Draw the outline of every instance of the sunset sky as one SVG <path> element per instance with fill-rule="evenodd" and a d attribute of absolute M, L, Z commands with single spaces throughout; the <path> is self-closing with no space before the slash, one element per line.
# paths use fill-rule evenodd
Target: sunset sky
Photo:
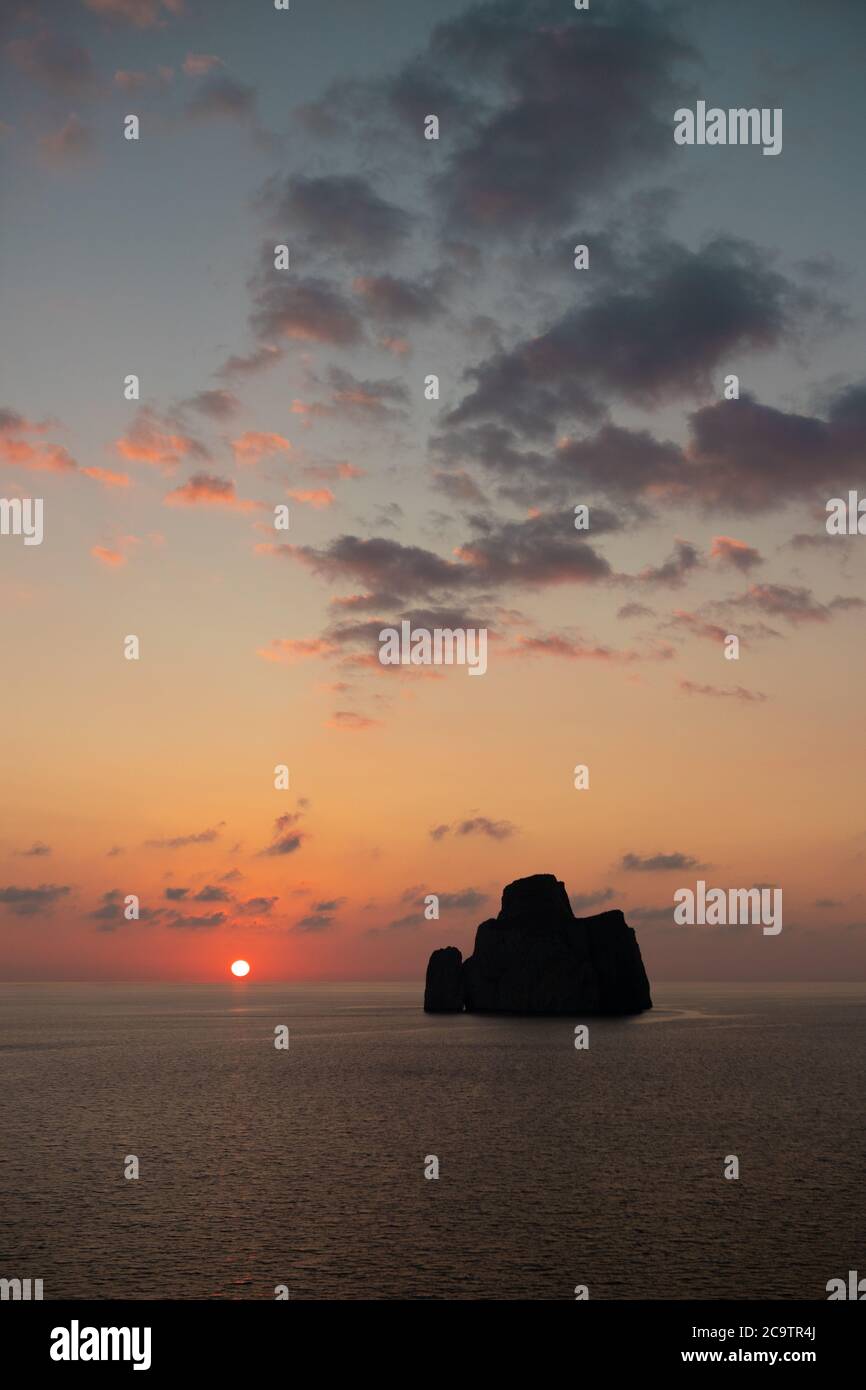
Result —
<path fill-rule="evenodd" d="M 419 979 L 434 946 L 470 944 L 509 880 L 541 871 L 563 878 L 578 914 L 621 906 L 637 934 L 650 979 L 862 979 L 866 975 L 865 536 L 827 536 L 826 501 L 866 487 L 864 4 L 856 0 L 657 4 L 518 0 L 295 0 L 284 13 L 265 0 L 5 0 L 0 17 L 0 317 L 0 497 L 44 499 L 44 543 L 0 535 L 4 747 L 0 855 L 0 969 L 7 980 L 217 980 L 242 955 L 258 980 Z M 415 625 L 488 628 L 488 671 L 380 666 L 377 632 L 408 617 Z M 784 931 L 674 927 L 673 892 L 703 879 L 715 887 L 782 887 Z M 784 148 L 675 146 L 674 111 L 697 103 L 783 109 Z M 139 895 L 141 920 L 123 919 L 125 895 Z M 589 765 L 590 790 L 574 790 L 574 765 Z M 273 269 L 274 245 L 289 245 L 290 269 Z M 724 635 L 740 636 L 740 660 L 724 659 Z M 140 376 L 141 400 L 123 399 L 128 373 Z M 277 504 L 290 506 L 290 531 L 273 529 Z M 423 920 L 429 893 L 440 895 L 440 921 Z M 290 790 L 274 790 L 275 765 L 290 767 Z M 575 244 L 590 246 L 589 269 L 573 268 Z M 578 503 L 590 506 L 590 530 L 573 528 Z M 127 115 L 139 116 L 140 140 L 122 138 Z M 730 373 L 740 376 L 740 400 L 722 398 Z M 139 636 L 141 660 L 123 658 L 128 634 Z M 439 141 L 423 138 L 428 114 L 440 118 Z M 439 375 L 440 399 L 424 399 L 427 375 Z"/>

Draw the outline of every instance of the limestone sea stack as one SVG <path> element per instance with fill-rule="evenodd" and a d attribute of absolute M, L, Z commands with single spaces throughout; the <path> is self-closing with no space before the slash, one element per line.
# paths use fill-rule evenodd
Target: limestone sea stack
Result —
<path fill-rule="evenodd" d="M 535 1015 L 635 1014 L 652 1007 L 649 985 L 634 931 L 626 923 L 621 910 L 611 910 L 580 919 L 574 916 L 564 884 L 551 874 L 539 874 L 514 881 L 504 889 L 499 915 L 478 925 L 473 954 L 464 962 L 457 947 L 434 950 L 427 968 L 424 1007 L 426 1012 L 493 1012 Z"/>

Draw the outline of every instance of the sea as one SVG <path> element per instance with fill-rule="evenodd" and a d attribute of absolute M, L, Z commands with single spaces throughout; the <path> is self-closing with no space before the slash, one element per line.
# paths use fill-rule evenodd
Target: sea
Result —
<path fill-rule="evenodd" d="M 0 986 L 0 1277 L 43 1279 L 44 1299 L 572 1300 L 585 1290 L 591 1300 L 825 1299 L 828 1280 L 866 1271 L 866 984 L 660 984 L 650 1013 L 626 1019 L 424 1015 L 421 983 L 275 985 L 246 982 L 222 985 L 18 984 Z"/>

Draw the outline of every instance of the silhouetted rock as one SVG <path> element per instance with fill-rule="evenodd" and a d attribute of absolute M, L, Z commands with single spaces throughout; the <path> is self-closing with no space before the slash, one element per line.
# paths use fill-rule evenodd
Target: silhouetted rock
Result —
<path fill-rule="evenodd" d="M 425 989 L 424 1006 L 425 1012 L 459 1012 L 463 1010 L 464 1002 L 463 969 L 461 952 L 455 947 L 447 947 L 433 951 L 428 964 Z"/>
<path fill-rule="evenodd" d="M 454 947 L 434 951 L 428 967 L 425 1006 L 426 1011 L 481 1011 L 544 1015 L 629 1014 L 652 1008 L 649 985 L 635 935 L 618 909 L 583 918 L 575 918 L 563 883 L 547 873 L 516 880 L 504 889 L 499 916 L 478 926 L 473 954 L 462 965 L 462 982 L 458 983 L 461 955 Z"/>

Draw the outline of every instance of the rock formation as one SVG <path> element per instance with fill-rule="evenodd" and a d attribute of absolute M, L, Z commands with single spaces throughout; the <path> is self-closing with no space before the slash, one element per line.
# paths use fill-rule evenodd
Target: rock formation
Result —
<path fill-rule="evenodd" d="M 460 951 L 451 946 L 432 952 L 427 972 L 424 1006 L 426 1012 L 498 1012 L 537 1015 L 632 1014 L 652 1007 L 648 982 L 634 931 L 626 924 L 622 911 L 615 909 L 584 918 L 575 918 L 563 883 L 550 874 L 540 874 L 514 881 L 504 889 L 499 916 L 478 925 L 473 954 L 463 963 Z"/>

